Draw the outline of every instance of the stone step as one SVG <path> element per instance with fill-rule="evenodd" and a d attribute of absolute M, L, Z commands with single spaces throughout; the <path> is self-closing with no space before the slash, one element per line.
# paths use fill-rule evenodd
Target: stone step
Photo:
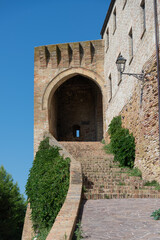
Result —
<path fill-rule="evenodd" d="M 86 174 L 84 175 L 83 173 L 83 178 L 84 180 L 97 181 L 97 180 L 101 182 L 102 181 L 111 182 L 115 180 L 116 181 L 127 181 L 125 182 L 129 184 L 130 182 L 131 184 L 136 182 L 138 183 L 142 183 L 144 184 L 143 180 L 136 178 L 132 178 L 128 176 L 127 175 L 124 179 L 124 177 L 120 175 L 117 176 L 116 174 L 116 176 L 111 174 L 109 175 L 108 176 L 105 172 L 103 176 L 103 173 L 100 174 L 96 173 L 98 174 L 94 173 L 90 173 L 89 175 L 89 172 L 86 176 Z"/>
<path fill-rule="evenodd" d="M 128 170 L 124 168 L 120 168 L 116 162 L 115 163 L 113 155 L 106 154 L 103 148 L 103 144 L 99 142 L 60 142 L 74 158 L 80 162 L 82 166 L 83 186 L 85 190 L 83 194 L 83 199 L 94 199 L 117 198 L 146 198 L 150 197 L 151 198 L 160 197 L 160 191 L 155 190 L 155 187 L 144 186 L 145 181 L 144 181 L 139 177 L 134 176 L 130 176 L 127 172 Z"/>
<path fill-rule="evenodd" d="M 129 194 L 131 193 L 117 193 L 111 194 L 113 193 L 108 194 L 102 193 L 93 193 L 95 194 L 88 193 L 84 193 L 83 195 L 83 199 L 88 199 L 86 200 L 93 199 L 95 200 L 100 199 L 109 199 L 116 198 L 114 199 L 129 198 L 160 198 L 160 194 L 154 193 L 147 193 L 141 194 L 143 193 L 137 194 L 139 193 L 135 193 Z"/>
<path fill-rule="evenodd" d="M 100 185 L 88 185 L 87 191 L 98 190 L 109 191 L 113 192 L 114 191 L 127 191 L 125 190 L 129 191 L 134 190 L 142 192 L 140 191 L 146 191 L 147 193 L 147 191 L 151 192 L 149 191 L 160 193 L 160 190 L 155 190 L 155 188 L 153 187 L 146 186 L 140 187 L 139 185 L 139 187 L 131 185 L 116 185 L 113 184 L 109 186 L 107 185 L 108 186 Z M 86 184 L 85 186 L 87 186 Z"/>

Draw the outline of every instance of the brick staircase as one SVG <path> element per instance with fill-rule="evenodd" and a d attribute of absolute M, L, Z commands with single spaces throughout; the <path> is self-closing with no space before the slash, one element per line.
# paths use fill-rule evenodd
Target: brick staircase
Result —
<path fill-rule="evenodd" d="M 126 169 L 122 169 L 117 166 L 113 160 L 113 155 L 107 155 L 103 149 L 103 144 L 99 142 L 60 142 L 68 151 L 75 159 L 80 161 L 82 166 L 83 180 L 83 199 L 99 199 L 122 198 L 160 198 L 160 190 L 155 190 L 155 187 L 144 186 L 145 181 L 139 177 L 133 176 L 129 176 Z"/>

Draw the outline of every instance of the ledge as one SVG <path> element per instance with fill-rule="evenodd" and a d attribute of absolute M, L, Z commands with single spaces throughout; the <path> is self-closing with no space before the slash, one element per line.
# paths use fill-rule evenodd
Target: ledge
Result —
<path fill-rule="evenodd" d="M 61 148 L 60 152 L 60 156 L 61 154 L 64 158 L 68 157 L 71 159 L 70 168 L 70 183 L 68 192 L 64 203 L 47 237 L 46 240 L 70 240 L 72 239 L 76 223 L 76 221 L 78 213 L 81 200 L 82 186 L 82 177 L 81 164 L 73 158 L 61 144 L 49 133 L 45 133 L 45 137 L 49 137 L 49 141 L 50 145 L 55 145 Z M 30 223 L 30 229 L 27 230 L 29 231 L 24 231 L 26 228 L 25 223 L 24 225 L 22 240 L 31 240 L 32 238 L 27 236 L 25 233 L 33 232 L 32 231 L 32 227 Z M 30 210 L 29 207 L 27 210 L 26 217 L 28 217 L 28 214 Z"/>
<path fill-rule="evenodd" d="M 61 149 L 60 154 L 64 156 L 65 158 L 68 157 L 71 159 L 70 170 L 70 183 L 69 188 L 66 199 L 58 215 L 57 216 L 52 228 L 51 229 L 49 234 L 46 239 L 47 240 L 63 240 L 63 239 L 67 240 L 71 240 L 74 232 L 77 217 L 81 199 L 82 185 L 82 176 L 81 167 L 80 163 L 73 158 L 65 149 L 62 145 L 61 145 L 53 138 L 51 134 L 48 134 L 44 136 L 48 136 L 49 138 L 50 145 L 55 145 L 59 146 L 62 150 Z"/>

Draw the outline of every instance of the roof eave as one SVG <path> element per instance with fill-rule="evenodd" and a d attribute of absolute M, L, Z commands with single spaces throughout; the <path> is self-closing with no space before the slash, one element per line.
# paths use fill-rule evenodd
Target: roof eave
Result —
<path fill-rule="evenodd" d="M 111 0 L 111 2 L 106 15 L 101 31 L 100 35 L 101 33 L 101 38 L 103 38 L 104 32 L 106 28 L 108 22 L 113 8 L 114 6 L 114 4 L 116 0 Z"/>

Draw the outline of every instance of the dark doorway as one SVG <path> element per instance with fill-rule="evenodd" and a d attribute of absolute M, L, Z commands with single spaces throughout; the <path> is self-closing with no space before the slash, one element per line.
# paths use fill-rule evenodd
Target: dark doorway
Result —
<path fill-rule="evenodd" d="M 91 80 L 87 78 L 80 75 L 71 78 L 61 85 L 56 91 L 52 98 L 50 113 L 50 131 L 58 141 L 100 141 L 103 137 L 103 125 L 102 102 L 102 96 L 100 88 Z"/>

